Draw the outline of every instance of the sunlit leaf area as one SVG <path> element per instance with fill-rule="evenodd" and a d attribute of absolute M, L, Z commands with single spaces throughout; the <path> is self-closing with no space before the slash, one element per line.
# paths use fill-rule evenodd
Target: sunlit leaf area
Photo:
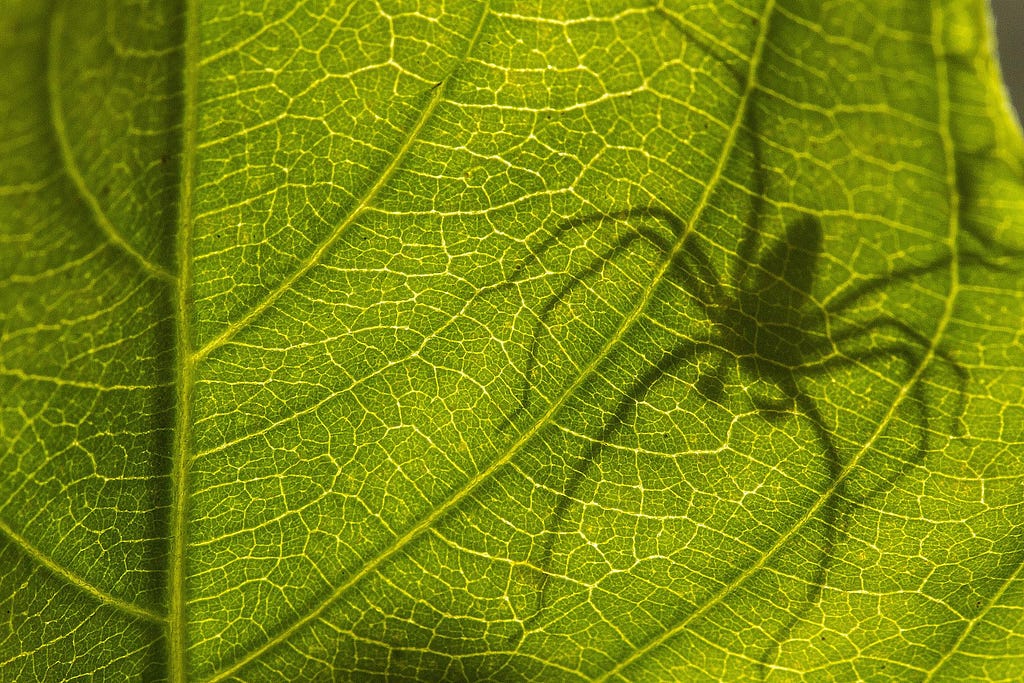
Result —
<path fill-rule="evenodd" d="M 0 19 L 0 681 L 497 681 L 1021 681 L 1024 673 L 1024 141 L 1003 89 L 984 0 L 4 0 Z"/>

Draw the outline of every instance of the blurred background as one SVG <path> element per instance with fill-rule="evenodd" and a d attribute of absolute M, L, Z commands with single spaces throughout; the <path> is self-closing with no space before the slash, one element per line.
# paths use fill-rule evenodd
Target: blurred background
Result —
<path fill-rule="evenodd" d="M 1024 0 L 991 0 L 996 26 L 996 36 L 1003 77 L 1018 114 L 1019 121 L 1024 110 Z"/>

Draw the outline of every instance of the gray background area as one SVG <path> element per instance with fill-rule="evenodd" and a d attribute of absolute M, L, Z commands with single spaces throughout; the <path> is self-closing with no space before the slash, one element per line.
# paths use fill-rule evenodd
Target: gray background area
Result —
<path fill-rule="evenodd" d="M 996 23 L 996 35 L 1002 68 L 1003 77 L 1016 108 L 1019 121 L 1024 110 L 1024 0 L 991 0 L 992 7 Z"/>

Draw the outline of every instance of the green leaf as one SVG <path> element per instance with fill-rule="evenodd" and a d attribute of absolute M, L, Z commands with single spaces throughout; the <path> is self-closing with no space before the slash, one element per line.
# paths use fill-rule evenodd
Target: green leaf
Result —
<path fill-rule="evenodd" d="M 1020 680 L 1024 674 L 1024 144 L 1001 91 L 982 0 L 483 2 L 117 2 L 7 0 L 0 9 L 0 561 L 0 680 L 444 680 Z"/>

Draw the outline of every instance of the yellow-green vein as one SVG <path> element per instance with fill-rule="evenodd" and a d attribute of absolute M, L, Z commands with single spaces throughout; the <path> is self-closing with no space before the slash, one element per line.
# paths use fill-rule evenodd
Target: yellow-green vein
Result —
<path fill-rule="evenodd" d="M 188 494 L 188 466 L 192 444 L 192 399 L 194 384 L 195 362 L 193 358 L 191 332 L 192 233 L 196 138 L 199 42 L 198 28 L 198 5 L 195 1 L 186 3 L 185 16 L 183 79 L 184 106 L 183 110 L 178 222 L 176 239 L 177 287 L 174 296 L 176 351 L 175 381 L 176 385 L 174 437 L 171 469 L 172 489 L 170 519 L 170 569 L 168 589 L 168 678 L 173 683 L 184 683 L 187 677 L 187 616 L 186 573 Z"/>
<path fill-rule="evenodd" d="M 31 558 L 70 584 L 90 595 L 99 601 L 132 616 L 149 621 L 161 623 L 165 622 L 165 617 L 157 612 L 138 606 L 115 596 L 99 588 L 78 575 L 57 563 L 50 557 L 34 546 L 24 537 L 0 519 L 0 532 L 18 546 Z"/>
<path fill-rule="evenodd" d="M 944 15 L 941 7 L 937 6 L 933 8 L 933 19 L 931 35 L 931 42 L 936 65 L 936 85 L 938 101 L 939 128 L 946 162 L 946 183 L 950 191 L 950 210 L 952 215 L 954 209 L 959 210 L 959 197 L 956 193 L 956 172 L 955 145 L 951 133 L 951 112 L 952 104 L 949 91 L 949 74 L 942 40 L 944 28 Z M 968 621 L 954 643 L 948 648 L 927 673 L 925 680 L 932 680 L 935 675 L 960 649 L 975 627 L 1000 599 L 1019 576 L 1024 564 L 1019 564 L 1015 572 L 1007 578 L 984 607 L 973 618 Z"/>
<path fill-rule="evenodd" d="M 197 363 L 212 351 L 225 343 L 260 316 L 310 270 L 317 265 L 336 242 L 370 205 L 380 190 L 384 187 L 403 162 L 405 157 L 445 96 L 447 82 L 434 86 L 429 100 L 389 164 L 349 213 L 335 228 L 302 262 L 295 270 L 257 304 L 251 308 L 235 322 L 227 326 L 220 334 L 194 353 L 194 358 Z"/>
<path fill-rule="evenodd" d="M 47 81 L 50 116 L 59 150 L 66 173 L 79 195 L 88 207 L 96 224 L 111 244 L 126 254 L 148 275 L 172 285 L 178 280 L 172 272 L 148 259 L 133 246 L 110 221 L 95 195 L 90 189 L 81 173 L 71 148 L 64 118 L 61 91 L 59 66 L 61 62 L 59 51 L 64 27 L 64 11 L 63 3 L 59 3 L 53 10 L 51 19 L 47 62 Z"/>

